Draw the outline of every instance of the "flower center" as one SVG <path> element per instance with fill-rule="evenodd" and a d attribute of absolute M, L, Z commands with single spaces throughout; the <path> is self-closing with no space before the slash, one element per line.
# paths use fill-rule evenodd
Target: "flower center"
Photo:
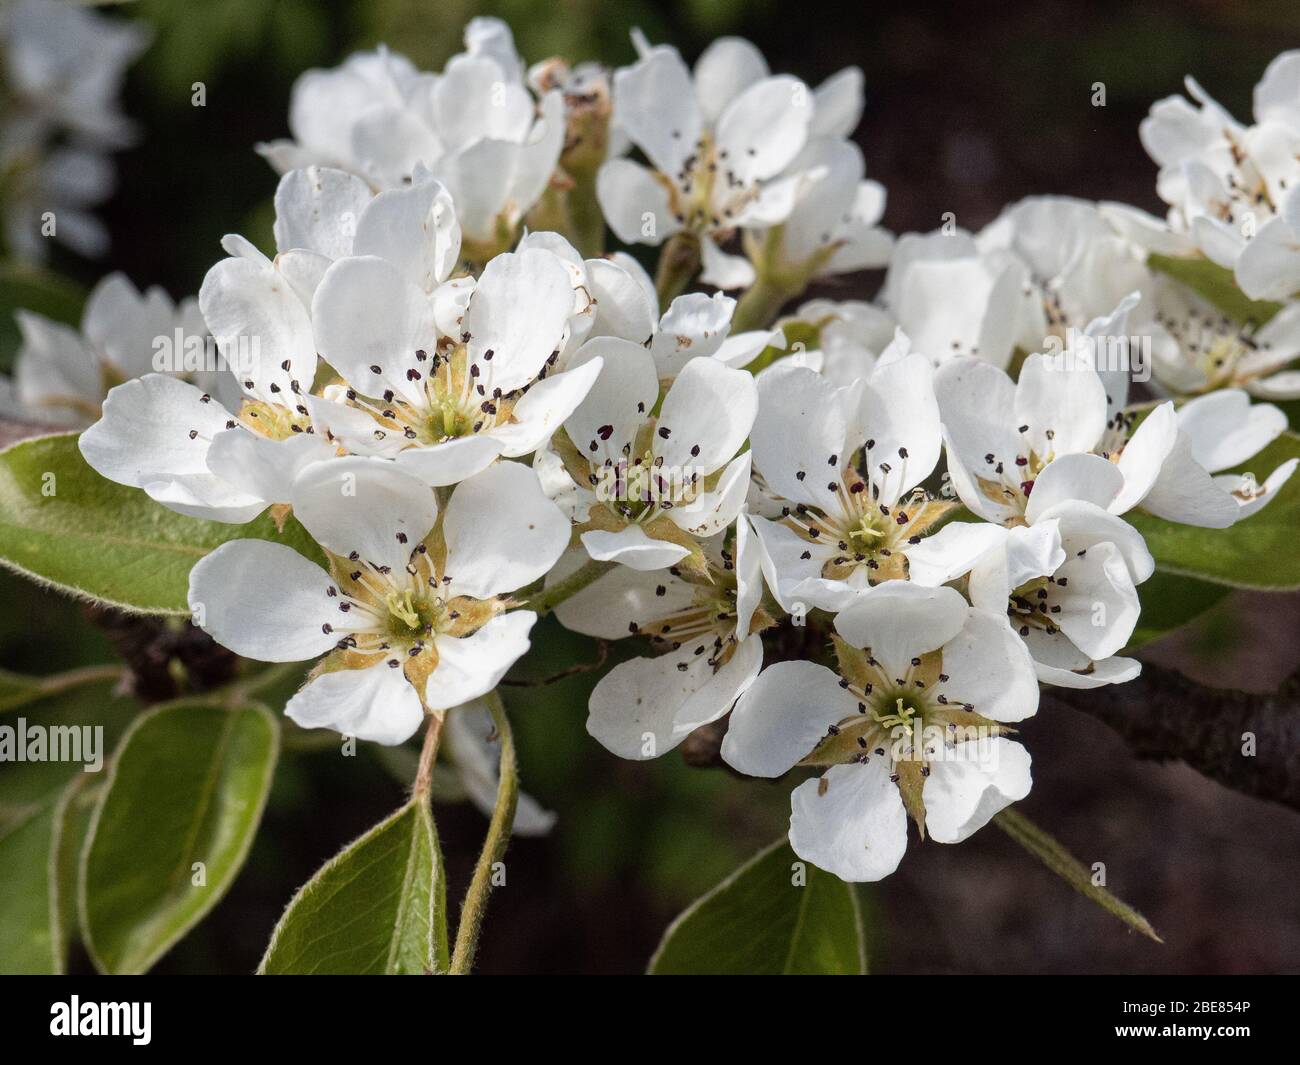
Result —
<path fill-rule="evenodd" d="M 683 161 L 681 169 L 667 182 L 671 208 L 678 223 L 690 231 L 701 232 L 732 228 L 742 209 L 759 195 L 758 182 L 746 183 L 737 173 L 727 150 L 717 149 L 711 132 L 705 131 L 697 143 L 694 152 Z M 757 149 L 747 149 L 752 155 Z"/>
<path fill-rule="evenodd" d="M 1061 607 L 1051 602 L 1051 589 L 1069 578 L 1062 578 L 1059 583 L 1055 577 L 1039 577 L 1013 590 L 1008 602 L 1007 611 L 1012 626 L 1023 636 L 1027 636 L 1031 627 L 1043 629 L 1048 635 L 1054 635 L 1060 630 L 1053 616 L 1059 614 Z"/>
<path fill-rule="evenodd" d="M 240 421 L 253 432 L 273 440 L 283 440 L 295 434 L 312 431 L 307 408 L 301 405 L 293 408 L 260 400 L 244 399 L 238 415 Z"/>
<path fill-rule="evenodd" d="M 492 385 L 491 362 L 494 353 L 489 348 L 480 364 L 471 362 L 465 344 L 457 344 L 431 356 L 422 350 L 415 352 L 416 362 L 427 369 L 408 368 L 407 379 L 422 382 L 422 394 L 413 402 L 388 389 L 375 398 L 362 396 L 354 389 L 347 390 L 346 397 L 350 404 L 368 413 L 378 423 L 373 435 L 379 441 L 397 433 L 412 446 L 427 446 L 483 432 L 510 421 L 519 392 L 506 393 Z"/>
<path fill-rule="evenodd" d="M 902 549 L 917 543 L 934 524 L 955 506 L 951 503 L 933 498 L 920 487 L 891 507 L 872 498 L 865 483 L 850 473 L 851 488 L 838 490 L 843 510 L 839 516 L 828 516 L 818 509 L 801 504 L 785 517 L 784 522 L 813 544 L 833 549 L 835 553 L 823 563 L 822 576 L 829 580 L 849 580 L 856 572 L 865 572 L 867 581 L 872 585 L 888 579 L 907 579 L 907 561 Z"/>

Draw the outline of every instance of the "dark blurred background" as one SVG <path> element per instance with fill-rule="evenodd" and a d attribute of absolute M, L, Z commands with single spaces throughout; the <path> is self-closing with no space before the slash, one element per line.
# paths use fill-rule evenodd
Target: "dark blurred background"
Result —
<path fill-rule="evenodd" d="M 275 174 L 251 149 L 255 142 L 285 135 L 289 90 L 297 73 L 383 41 L 429 70 L 460 48 L 461 25 L 475 13 L 507 17 L 528 62 L 554 55 L 624 64 L 634 57 L 626 31 L 638 24 L 652 41 L 676 44 L 691 62 L 716 35 L 740 34 L 759 44 L 773 68 L 815 83 L 849 63 L 866 71 L 867 105 L 858 136 L 871 175 L 889 189 L 885 224 L 895 232 L 935 229 L 946 211 L 974 230 L 1022 195 L 1052 193 L 1121 200 L 1155 211 L 1154 170 L 1137 140 L 1137 125 L 1153 100 L 1178 91 L 1190 72 L 1233 113 L 1248 119 L 1251 88 L 1275 53 L 1300 45 L 1300 9 L 1293 0 L 1118 3 L 952 3 L 901 13 L 898 5 L 826 6 L 775 0 L 468 3 L 457 0 L 136 0 L 120 12 L 155 25 L 155 43 L 129 75 L 123 108 L 143 127 L 141 145 L 118 156 L 121 189 L 103 211 L 114 245 L 103 264 L 56 257 L 53 267 L 86 287 L 110 268 L 183 296 L 195 293 L 226 232 L 241 232 L 268 249 Z M 1300 970 L 1300 815 L 1223 789 L 1182 766 L 1135 761 L 1103 724 L 1064 709 L 1027 722 L 1023 735 L 1034 757 L 1035 790 L 1023 809 L 1088 863 L 1105 861 L 1110 888 L 1142 910 L 1167 940 L 1163 947 L 1141 939 L 1079 897 L 991 826 L 958 848 L 913 841 L 897 875 L 863 891 L 877 972 L 1251 972 Z M 690 769 L 676 753 L 649 764 L 622 763 L 585 736 L 588 676 L 547 686 L 505 692 L 519 736 L 524 787 L 560 815 L 552 836 L 511 844 L 507 886 L 492 897 L 480 965 L 485 972 L 632 972 L 642 970 L 667 922 L 691 900 L 784 830 L 790 784 L 738 780 L 717 769 Z M 251 972 L 283 905 L 323 860 L 397 806 L 403 785 L 372 755 L 344 759 L 333 750 L 286 754 L 253 856 L 227 900 L 159 965 L 162 972 Z M 1300 609 L 1295 598 L 1233 595 L 1187 630 L 1146 652 L 1208 682 L 1267 690 L 1300 663 Z M 74 605 L 0 572 L 0 666 L 37 674 L 110 657 L 107 644 Z M 478 812 L 459 804 L 437 810 L 455 910 L 486 824 Z M 590 648 L 547 622 L 526 668 L 538 676 L 590 655 Z M 863 274 L 824 292 L 844 298 L 871 296 L 880 277 Z M 207 85 L 207 107 L 190 106 L 195 81 Z M 1091 105 L 1097 82 L 1105 84 L 1105 107 Z"/>

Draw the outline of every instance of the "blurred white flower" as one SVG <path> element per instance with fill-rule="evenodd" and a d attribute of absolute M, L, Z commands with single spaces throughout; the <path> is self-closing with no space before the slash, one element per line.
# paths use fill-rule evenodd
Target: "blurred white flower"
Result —
<path fill-rule="evenodd" d="M 498 19 L 474 18 L 466 25 L 465 52 L 453 57 L 441 74 L 419 72 L 407 59 L 383 49 L 354 55 L 336 69 L 307 71 L 294 86 L 288 123 L 294 138 L 261 145 L 259 150 L 281 174 L 313 163 L 358 174 L 376 190 L 394 189 L 432 175 L 451 191 L 468 250 L 481 262 L 512 244 L 525 214 L 537 203 L 550 182 L 565 142 L 565 111 L 562 93 L 551 90 L 535 101 L 528 88 L 509 28 Z"/>
<path fill-rule="evenodd" d="M 90 210 L 112 194 L 116 175 L 106 153 L 128 146 L 135 138 L 134 126 L 117 108 L 124 71 L 146 48 L 151 34 L 145 25 L 102 15 L 76 5 L 48 0 L 14 0 L 0 11 L 0 62 L 5 90 L 0 112 L 0 185 L 3 189 L 4 239 L 11 256 L 41 262 L 49 255 L 46 240 L 53 237 L 80 254 L 96 258 L 107 250 L 108 234 Z"/>
<path fill-rule="evenodd" d="M 27 310 L 19 310 L 16 316 L 22 340 L 17 354 L 12 382 L 0 377 L 0 414 L 57 426 L 82 427 L 98 419 L 107 392 L 116 385 L 158 370 L 203 380 L 207 331 L 193 298 L 176 305 L 163 289 L 154 286 L 141 293 L 122 273 L 112 273 L 99 281 L 87 299 L 79 330 Z"/>

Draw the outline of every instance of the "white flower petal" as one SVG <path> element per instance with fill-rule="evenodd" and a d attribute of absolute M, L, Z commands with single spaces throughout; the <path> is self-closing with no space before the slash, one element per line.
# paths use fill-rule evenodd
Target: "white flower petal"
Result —
<path fill-rule="evenodd" d="M 726 365 L 736 368 L 746 367 L 769 347 L 785 348 L 785 338 L 783 330 L 778 327 L 771 330 L 754 330 L 728 336 L 714 354 L 714 358 Z"/>
<path fill-rule="evenodd" d="M 746 452 L 735 459 L 726 467 L 715 489 L 701 492 L 691 503 L 675 507 L 667 513 L 674 524 L 695 536 L 705 538 L 719 533 L 734 521 L 745 503 L 751 476 L 751 454 Z"/>
<path fill-rule="evenodd" d="M 701 266 L 700 281 L 723 290 L 731 290 L 747 288 L 753 285 L 757 278 L 757 271 L 746 257 L 724 253 L 711 237 L 705 236 L 701 238 Z M 737 219 L 738 224 L 748 222 L 749 218 Z M 788 209 L 778 214 L 788 214 Z"/>
<path fill-rule="evenodd" d="M 113 273 L 101 280 L 90 293 L 83 315 L 82 331 L 92 348 L 101 354 L 123 377 L 134 378 L 150 372 L 160 337 L 171 341 L 176 318 L 174 305 L 165 292 L 156 286 L 140 293 L 122 273 Z"/>
<path fill-rule="evenodd" d="M 465 235 L 474 240 L 490 244 L 494 242 L 498 220 L 507 205 L 512 180 L 518 166 L 522 149 L 519 144 L 499 140 L 483 139 L 450 153 L 439 162 L 438 175 L 445 182 L 455 202 L 457 218 Z"/>
<path fill-rule="evenodd" d="M 202 314 L 224 358 L 236 372 L 247 392 L 267 402 L 284 402 L 292 392 L 295 383 L 306 392 L 314 379 L 317 361 L 311 321 L 306 308 L 288 281 L 270 265 L 243 258 L 227 258 L 209 269 L 198 295 Z"/>
<path fill-rule="evenodd" d="M 281 178 L 275 194 L 275 213 L 274 234 L 278 251 L 305 249 L 317 252 L 333 260 L 351 254 L 358 221 L 373 195 L 368 185 L 354 174 L 326 167 L 310 166 L 288 172 Z"/>
<path fill-rule="evenodd" d="M 834 544 L 815 544 L 801 536 L 787 525 L 750 514 L 749 520 L 757 535 L 762 572 L 770 590 L 784 610 L 791 613 L 795 608 L 799 597 L 797 593 L 805 583 L 818 577 L 825 563 L 839 552 Z"/>
<path fill-rule="evenodd" d="M 450 194 L 440 182 L 428 180 L 419 184 L 383 192 L 368 203 L 357 222 L 352 254 L 377 256 L 392 262 L 417 288 L 429 293 L 453 272 L 460 252 L 461 234 Z"/>
<path fill-rule="evenodd" d="M 429 125 L 408 108 L 401 108 L 379 103 L 371 107 L 352 124 L 349 133 L 348 155 L 356 160 L 355 165 L 371 184 L 379 188 L 395 188 L 411 181 L 422 168 L 442 161 L 445 145 Z"/>
<path fill-rule="evenodd" d="M 676 297 L 660 321 L 650 346 L 660 378 L 674 377 L 692 357 L 711 355 L 718 350 L 727 335 L 736 300 L 719 293 L 710 296 L 702 293 L 691 293 Z"/>
<path fill-rule="evenodd" d="M 690 553 L 687 548 L 669 541 L 652 539 L 638 526 L 633 525 L 617 532 L 591 531 L 581 534 L 581 540 L 591 558 L 600 561 L 614 561 L 637 570 L 653 570 L 662 569 L 675 564 Z"/>
<path fill-rule="evenodd" d="M 322 547 L 344 558 L 355 552 L 363 561 L 400 571 L 409 562 L 413 551 L 431 530 L 439 512 L 432 490 L 424 483 L 387 460 L 354 455 L 316 463 L 301 471 L 293 486 L 293 512 Z"/>
<path fill-rule="evenodd" d="M 1029 581 L 1053 574 L 1066 559 L 1057 523 L 1053 520 L 1041 520 L 1032 526 L 1017 526 L 1007 531 L 998 550 L 990 551 L 971 569 L 967 592 L 973 606 L 998 614 L 1003 613 L 1013 591 Z"/>
<path fill-rule="evenodd" d="M 484 434 L 455 438 L 424 447 L 408 448 L 396 454 L 396 460 L 399 467 L 431 486 L 440 487 L 456 484 L 488 468 L 502 453 L 502 442 L 492 435 Z"/>
<path fill-rule="evenodd" d="M 973 705 L 975 712 L 995 721 L 1016 722 L 1032 716 L 1038 708 L 1039 691 L 1029 650 L 1010 628 L 1004 614 L 993 614 L 977 609 L 970 609 L 960 632 L 943 645 L 942 671 L 949 679 L 941 683 L 940 689 L 950 701 Z"/>
<path fill-rule="evenodd" d="M 1253 300 L 1286 300 L 1300 290 L 1300 235 L 1283 217 L 1275 217 L 1264 223 L 1241 251 L 1235 263 L 1235 277 L 1243 293 Z"/>
<path fill-rule="evenodd" d="M 571 441 L 594 466 L 606 461 L 615 465 L 633 445 L 640 426 L 647 420 L 659 394 L 659 383 L 653 357 L 643 346 L 614 337 L 601 337 L 586 342 L 575 357 L 573 366 L 598 358 L 602 361 L 601 371 L 585 397 L 565 423 L 564 427 Z"/>
<path fill-rule="evenodd" d="M 303 728 L 328 728 L 345 735 L 390 746 L 400 744 L 415 734 L 425 716 L 418 695 L 401 670 L 390 668 L 382 658 L 377 664 L 359 669 L 342 669 L 322 674 L 311 680 L 291 698 L 285 708 L 285 714 Z"/>
<path fill-rule="evenodd" d="M 296 475 L 308 465 L 335 457 L 335 448 L 316 434 L 299 433 L 282 440 L 268 438 L 239 426 L 216 434 L 207 453 L 207 465 L 211 472 L 231 485 L 268 503 L 290 503 Z"/>
<path fill-rule="evenodd" d="M 715 136 L 719 154 L 725 151 L 728 165 L 742 184 L 765 179 L 780 173 L 795 157 L 803 147 L 814 109 L 812 95 L 801 81 L 787 74 L 766 78 L 750 86 L 730 103 L 717 121 Z"/>
<path fill-rule="evenodd" d="M 452 756 L 460 783 L 469 799 L 481 812 L 490 818 L 495 808 L 499 783 L 500 741 L 491 717 L 484 705 L 477 701 L 448 711 L 445 724 L 444 741 Z M 546 835 L 555 824 L 558 815 L 545 809 L 530 795 L 519 792 L 512 833 L 521 837 Z"/>
<path fill-rule="evenodd" d="M 558 605 L 555 610 L 556 618 L 568 629 L 601 639 L 622 639 L 637 629 L 650 628 L 653 622 L 690 607 L 695 601 L 695 588 L 667 571 L 640 571 L 619 565 Z M 559 580 L 569 575 L 588 560 L 585 552 L 577 551 L 562 559 L 547 578 Z"/>
<path fill-rule="evenodd" d="M 1215 484 L 1232 493 L 1239 506 L 1239 520 L 1243 520 L 1261 509 L 1277 496 L 1281 488 L 1291 477 L 1300 461 L 1293 458 L 1278 466 L 1261 485 L 1246 476 L 1221 475 L 1214 478 Z"/>
<path fill-rule="evenodd" d="M 211 439 L 225 430 L 232 417 L 216 400 L 203 401 L 204 393 L 193 385 L 168 375 L 152 374 L 112 388 L 104 402 L 101 419 L 79 436 L 79 447 L 89 466 L 112 481 L 133 487 L 171 475 L 200 474 L 208 472 L 207 455 Z"/>
<path fill-rule="evenodd" d="M 847 137 L 851 136 L 861 116 L 864 104 L 864 74 L 858 67 L 846 67 L 828 78 L 818 86 L 814 92 L 815 109 L 809 132 L 809 137 Z"/>
<path fill-rule="evenodd" d="M 416 351 L 432 352 L 436 347 L 437 336 L 432 303 L 427 294 L 408 281 L 395 265 L 374 255 L 340 259 L 329 268 L 316 291 L 312 312 L 315 329 L 315 344 L 321 354 L 360 394 L 376 396 L 389 389 L 421 408 L 427 403 L 423 379 L 409 380 L 406 372 L 428 364 L 417 359 Z"/>
<path fill-rule="evenodd" d="M 625 244 L 648 244 L 656 246 L 683 228 L 671 209 L 669 193 L 650 170 L 630 160 L 615 157 L 606 161 L 597 173 L 597 198 L 605 218 L 615 235 Z"/>
<path fill-rule="evenodd" d="M 941 843 L 956 843 L 967 838 L 990 821 L 996 813 L 1028 795 L 1032 784 L 1030 755 L 1022 745 L 1001 737 L 995 737 L 988 740 L 972 741 L 959 745 L 958 752 L 950 752 L 949 757 L 931 763 L 931 772 L 923 785 L 922 800 L 926 809 L 926 828 L 930 837 Z"/>
<path fill-rule="evenodd" d="M 540 117 L 519 152 L 509 192 L 511 209 L 518 215 L 526 213 L 541 199 L 555 172 L 565 140 L 566 130 L 564 97 L 560 91 L 550 91 L 544 95 L 540 104 Z"/>
<path fill-rule="evenodd" d="M 1067 453 L 1049 463 L 1034 480 L 1024 515 L 1031 524 L 1037 522 L 1044 513 L 1063 501 L 1073 499 L 1088 501 L 1102 507 L 1110 507 L 1124 488 L 1124 475 L 1116 464 L 1098 455 L 1082 453 Z"/>
<path fill-rule="evenodd" d="M 758 409 L 758 394 L 753 376 L 746 371 L 729 368 L 714 359 L 691 359 L 681 369 L 663 401 L 657 423 L 653 450 L 666 466 L 682 470 L 693 467 L 710 474 L 730 461 L 749 435 Z"/>
<path fill-rule="evenodd" d="M 874 442 L 867 452 L 869 481 L 879 488 L 879 503 L 891 506 L 931 474 L 938 462 L 942 446 L 939 409 L 933 386 L 934 374 L 929 358 L 914 353 L 875 367 L 862 391 L 854 440 L 864 437 Z"/>
<path fill-rule="evenodd" d="M 16 317 L 22 338 L 15 369 L 15 387 L 17 398 L 30 417 L 57 424 L 84 424 L 86 410 L 94 410 L 103 397 L 102 369 L 82 338 L 74 329 L 25 310 L 17 310 Z"/>
<path fill-rule="evenodd" d="M 1042 663 L 1036 659 L 1035 668 L 1040 682 L 1057 686 L 1081 689 L 1088 689 L 1112 684 L 1125 683 L 1140 675 L 1142 665 L 1138 660 L 1116 656 L 1092 663 L 1086 663 L 1086 656 L 1081 656 L 1086 664 L 1076 670 Z"/>
<path fill-rule="evenodd" d="M 533 107 L 527 91 L 519 82 L 503 80 L 501 68 L 494 60 L 469 54 L 452 57 L 434 88 L 432 98 L 434 124 L 449 146 L 459 147 L 484 138 L 522 143 L 531 126 Z"/>
<path fill-rule="evenodd" d="M 744 515 L 737 520 L 735 543 L 736 607 L 736 632 L 743 637 L 749 633 L 754 615 L 761 603 L 763 594 L 763 580 L 761 572 L 762 549 Z"/>
<path fill-rule="evenodd" d="M 340 617 L 336 600 L 326 595 L 333 582 L 325 571 L 287 546 L 259 540 L 228 541 L 203 558 L 190 571 L 188 601 L 193 616 L 216 641 L 242 656 L 268 662 L 295 662 L 311 659 L 333 648 L 340 637 L 326 630 Z"/>
<path fill-rule="evenodd" d="M 808 780 L 799 785 L 791 794 L 790 845 L 799 857 L 849 882 L 868 882 L 881 880 L 896 869 L 906 849 L 907 817 L 898 787 L 890 780 L 891 764 L 887 758 L 873 757 L 865 764 L 834 765 L 819 779 Z"/>
<path fill-rule="evenodd" d="M 529 634 L 538 617 L 533 611 L 515 610 L 492 619 L 470 636 L 459 638 L 443 635 L 436 637 L 435 643 L 438 654 L 438 665 L 430 676 L 426 687 L 425 702 L 431 710 L 448 709 L 479 697 L 494 689 L 512 665 L 527 652 L 530 646 Z"/>
<path fill-rule="evenodd" d="M 1134 582 L 1141 583 L 1151 576 L 1155 568 L 1154 560 L 1141 534 L 1128 522 L 1088 502 L 1070 499 L 1050 509 L 1044 517 L 1055 522 L 1058 528 L 1061 546 L 1067 556 L 1072 557 L 1097 543 L 1112 542 L 1124 557 Z"/>
<path fill-rule="evenodd" d="M 675 49 L 658 46 L 634 65 L 616 70 L 613 82 L 614 120 L 660 172 L 673 177 L 681 171 L 684 161 L 696 150 L 702 129 L 702 116 L 690 72 Z"/>
<path fill-rule="evenodd" d="M 971 610 L 959 593 L 949 587 L 925 588 L 905 581 L 891 580 L 878 585 L 835 618 L 835 627 L 841 636 L 853 646 L 869 650 L 891 676 L 900 678 L 906 675 L 913 657 L 925 654 L 946 644 L 961 632 Z"/>
<path fill-rule="evenodd" d="M 529 466 L 515 462 L 501 462 L 458 484 L 447 506 L 442 528 L 447 548 L 445 576 L 450 578 L 447 593 L 483 599 L 519 589 L 545 575 L 569 545 L 570 521 L 544 494 L 538 476 Z"/>
<path fill-rule="evenodd" d="M 1069 368 L 1070 364 L 1041 355 L 1031 355 L 1024 363 L 1016 387 L 1015 411 L 1018 422 L 1029 426 L 1026 438 L 1037 454 L 1042 457 L 1092 451 L 1106 429 L 1108 410 L 1105 388 L 1093 367 Z"/>
<path fill-rule="evenodd" d="M 749 436 L 755 464 L 772 491 L 793 502 L 815 505 L 827 513 L 838 513 L 841 508 L 838 496 L 839 475 L 848 433 L 839 394 L 831 383 L 810 368 L 780 365 L 763 374 L 758 383 L 759 409 Z M 828 487 L 834 481 L 836 489 Z"/>
<path fill-rule="evenodd" d="M 713 124 L 732 100 L 752 84 L 768 76 L 769 68 L 760 50 L 749 41 L 738 37 L 722 37 L 713 41 L 700 56 L 694 68 L 695 90 L 705 122 Z"/>
<path fill-rule="evenodd" d="M 1179 431 L 1172 447 L 1160 468 L 1157 480 L 1141 501 L 1143 510 L 1169 521 L 1208 528 L 1227 528 L 1242 517 L 1237 500 L 1196 461 L 1186 435 Z"/>
<path fill-rule="evenodd" d="M 1177 416 L 1172 402 L 1165 402 L 1151 412 L 1136 429 L 1121 451 L 1117 465 L 1124 478 L 1123 488 L 1107 508 L 1113 513 L 1122 515 L 1142 502 L 1155 483 L 1165 462 L 1177 441 L 1179 433 Z"/>
<path fill-rule="evenodd" d="M 909 563 L 908 575 L 911 582 L 933 588 L 945 584 L 969 572 L 982 557 L 1002 544 L 1008 532 L 1002 526 L 984 522 L 952 522 L 940 528 L 935 534 L 923 538 L 919 544 L 907 546 L 904 551 Z"/>
<path fill-rule="evenodd" d="M 573 292 L 569 273 L 563 261 L 551 252 L 533 248 L 494 257 L 488 264 L 479 279 L 464 317 L 463 328 L 469 335 L 468 350 L 471 361 L 484 370 L 480 381 L 490 392 L 495 386 L 509 392 L 528 384 L 540 372 L 551 354 L 561 348 L 573 305 Z"/>
<path fill-rule="evenodd" d="M 641 345 L 656 331 L 656 308 L 653 298 L 653 288 L 647 293 L 639 278 L 615 261 L 604 259 L 592 259 L 585 262 L 590 292 L 597 311 L 588 337 L 616 336 Z"/>
<path fill-rule="evenodd" d="M 737 771 L 754 777 L 779 777 L 808 756 L 833 726 L 858 713 L 857 699 L 842 687 L 838 675 L 826 667 L 807 661 L 786 661 L 769 666 L 741 696 L 731 716 L 721 750 L 722 758 Z"/>
<path fill-rule="evenodd" d="M 489 430 L 489 434 L 502 445 L 502 453 L 510 458 L 532 453 L 562 427 L 590 392 L 603 367 L 603 361 L 598 357 L 594 357 L 562 373 L 552 375 L 533 385 L 514 406 L 510 423 Z"/>
<path fill-rule="evenodd" d="M 694 730 L 723 716 L 759 674 L 762 661 L 762 641 L 753 635 L 740 644 L 726 663 L 715 672 L 707 654 L 696 654 L 693 644 L 655 658 L 637 658 L 620 664 L 600 681 L 590 696 L 587 732 L 613 753 L 626 759 L 640 760 L 657 757 L 674 748 Z"/>
<path fill-rule="evenodd" d="M 1126 646 L 1138 621 L 1140 606 L 1136 589 L 1124 558 L 1113 543 L 1103 542 L 1086 549 L 1086 554 L 1072 556 L 1057 572 L 1053 602 L 1062 609 L 1052 618 L 1074 645 L 1094 660 L 1107 658 Z M 1061 579 L 1068 580 L 1068 586 L 1061 588 Z"/>
<path fill-rule="evenodd" d="M 1287 429 L 1287 417 L 1281 409 L 1270 404 L 1251 404 L 1249 394 L 1233 389 L 1216 391 L 1191 400 L 1177 410 L 1178 427 L 1186 437 L 1195 460 L 1209 472 L 1214 473 L 1245 463 Z"/>
<path fill-rule="evenodd" d="M 1021 423 L 1015 422 L 1016 390 L 1008 375 L 989 364 L 975 359 L 957 358 L 945 362 L 935 373 L 934 384 L 946 437 L 960 462 L 970 475 L 996 479 L 995 468 L 1000 462 L 1006 471 L 1016 470 L 1015 460 L 1026 448 L 1016 430 Z M 963 496 L 969 507 L 973 504 Z"/>

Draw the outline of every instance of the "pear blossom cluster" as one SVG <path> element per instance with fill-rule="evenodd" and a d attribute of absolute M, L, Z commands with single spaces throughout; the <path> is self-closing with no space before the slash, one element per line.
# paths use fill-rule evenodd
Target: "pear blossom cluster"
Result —
<path fill-rule="evenodd" d="M 108 246 L 108 232 L 91 210 L 112 194 L 116 174 L 108 153 L 130 146 L 137 136 L 134 124 L 118 109 L 118 96 L 125 71 L 147 47 L 151 35 L 141 23 L 103 16 L 81 6 L 49 0 L 13 0 L 0 9 L 0 187 L 5 188 L 1 231 L 8 254 L 23 260 L 45 261 L 51 238 L 86 257 L 102 257 Z"/>
<path fill-rule="evenodd" d="M 849 881 L 880 880 L 899 865 L 910 830 L 947 844 L 965 839 L 1031 790 L 1031 759 L 1015 728 L 1038 710 L 1041 685 L 1093 689 L 1134 679 L 1142 665 L 1126 654 L 1156 562 L 1132 515 L 1218 531 L 1248 520 L 1283 492 L 1297 460 L 1259 469 L 1259 455 L 1288 428 L 1277 400 L 1300 397 L 1300 278 L 1270 258 L 1269 227 L 1289 227 L 1291 133 L 1300 124 L 1300 53 L 1275 60 L 1256 93 L 1256 126 L 1240 127 L 1190 82 L 1196 102 L 1161 101 L 1142 128 L 1170 217 L 1058 197 L 1027 198 L 975 233 L 956 226 L 894 237 L 879 226 L 886 201 L 851 137 L 863 108 L 863 73 L 848 68 L 815 88 L 771 69 L 748 41 L 720 39 L 690 68 L 674 48 L 635 37 L 636 59 L 622 68 L 520 60 L 504 22 L 474 19 L 462 53 L 432 74 L 383 49 L 301 77 L 293 91 L 288 139 L 259 148 L 279 173 L 273 250 L 231 234 L 198 293 L 196 332 L 211 335 L 222 366 L 214 375 L 145 372 L 144 336 L 191 312 L 113 278 L 92 299 L 81 334 L 27 316 L 16 392 L 21 403 L 98 417 L 79 437 L 92 468 L 179 513 L 226 523 L 295 519 L 320 549 L 315 560 L 271 540 L 232 539 L 193 567 L 189 598 L 195 624 L 250 660 L 315 663 L 285 712 L 294 722 L 392 746 L 409 740 L 431 714 L 451 721 L 464 788 L 481 801 L 495 775 L 481 703 L 528 651 L 538 617 L 631 649 L 591 690 L 587 732 L 622 759 L 657 759 L 703 728 L 722 733 L 720 759 L 748 777 L 791 777 L 789 841 L 799 856 Z M 1234 275 L 1246 295 L 1279 302 L 1267 321 L 1239 323 L 1153 259 L 1204 256 Z M 807 300 L 779 318 L 817 277 L 884 267 L 874 300 Z M 592 204 L 624 250 L 586 247 Z M 530 800 L 520 829 L 545 832 L 552 817 Z M 1249 238 L 1236 227 L 1250 210 L 1261 224 Z"/>

